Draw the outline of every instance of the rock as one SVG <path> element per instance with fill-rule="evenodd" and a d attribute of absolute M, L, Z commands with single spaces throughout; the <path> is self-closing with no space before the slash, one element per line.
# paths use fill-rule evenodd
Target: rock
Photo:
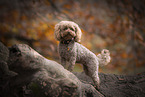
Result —
<path fill-rule="evenodd" d="M 0 42 L 0 78 L 2 78 L 2 79 L 11 77 L 17 75 L 15 72 L 9 70 L 7 63 L 9 55 L 9 51 L 7 47 L 5 46 Z"/>
<path fill-rule="evenodd" d="M 9 80 L 9 85 L 5 86 L 6 88 L 3 89 L 3 93 L 0 94 L 0 96 L 5 97 L 15 97 L 13 96 L 22 97 L 65 97 L 69 96 L 76 97 L 88 97 L 88 95 L 93 95 L 95 97 L 104 96 L 96 90 L 93 86 L 89 84 L 85 84 L 80 81 L 74 74 L 63 68 L 63 66 L 54 61 L 50 60 L 49 60 L 45 58 L 39 54 L 37 52 L 27 45 L 23 44 L 18 44 L 20 45 L 15 45 L 10 48 L 10 54 L 8 63 L 10 70 L 11 70 L 18 73 L 18 75 L 14 77 Z M 6 91 L 7 89 L 12 90 L 10 91 Z"/>
<path fill-rule="evenodd" d="M 2 76 L 2 78 L 0 75 L 0 97 L 70 97 L 105 97 L 145 97 L 145 73 L 143 73 L 136 75 L 125 75 L 105 74 L 101 73 L 99 74 L 101 82 L 100 85 L 100 89 L 98 92 L 93 86 L 93 81 L 87 76 L 86 76 L 84 72 L 80 73 L 72 73 L 65 69 L 61 65 L 54 61 L 46 59 L 30 47 L 29 46 L 24 44 L 20 44 L 12 46 L 9 50 L 1 43 L 0 44 L 0 55 L 1 53 L 0 60 L 1 64 L 0 65 L 0 72 Z M 7 70 L 10 74 L 14 73 L 18 75 L 7 77 L 6 73 L 1 73 L 6 67 L 6 72 Z M 9 65 L 9 70 L 8 68 Z"/>
<path fill-rule="evenodd" d="M 142 73 L 138 75 L 121 75 L 109 74 L 105 74 L 101 73 L 99 74 L 101 82 L 100 84 L 100 88 L 99 92 L 106 96 L 107 97 L 145 97 L 145 73 Z M 81 81 L 87 84 L 88 83 L 93 85 L 93 81 L 89 78 L 88 79 L 88 75 L 87 77 L 84 72 L 80 73 L 74 73 Z"/>

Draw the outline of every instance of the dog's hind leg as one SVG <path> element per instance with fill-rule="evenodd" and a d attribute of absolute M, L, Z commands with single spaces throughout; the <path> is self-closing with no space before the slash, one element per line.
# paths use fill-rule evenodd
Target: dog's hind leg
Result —
<path fill-rule="evenodd" d="M 95 71 L 94 74 L 91 75 L 91 77 L 94 83 L 96 88 L 99 90 L 100 86 L 100 81 L 98 73 L 98 71 Z"/>
<path fill-rule="evenodd" d="M 89 67 L 85 65 L 84 67 L 83 65 L 84 69 L 84 70 L 86 74 L 87 75 L 92 78 L 92 79 L 94 83 L 96 88 L 99 90 L 100 82 L 99 76 L 98 73 L 99 65 L 94 64 L 96 65 L 94 65 L 92 62 L 92 64 L 88 64 L 89 66 Z"/>

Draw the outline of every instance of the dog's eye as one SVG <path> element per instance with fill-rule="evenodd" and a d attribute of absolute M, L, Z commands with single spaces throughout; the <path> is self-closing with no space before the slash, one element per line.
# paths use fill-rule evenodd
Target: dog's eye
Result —
<path fill-rule="evenodd" d="M 67 30 L 67 27 L 66 27 L 62 30 Z"/>
<path fill-rule="evenodd" d="M 71 27 L 70 30 L 74 31 L 73 27 L 72 29 Z"/>

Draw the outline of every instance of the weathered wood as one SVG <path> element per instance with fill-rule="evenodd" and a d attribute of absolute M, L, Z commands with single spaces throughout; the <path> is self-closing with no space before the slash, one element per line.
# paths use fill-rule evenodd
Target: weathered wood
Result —
<path fill-rule="evenodd" d="M 96 97 L 102 96 L 103 97 L 103 95 L 96 90 L 95 89 L 92 85 L 83 83 L 72 73 L 63 68 L 64 67 L 54 61 L 49 60 L 45 58 L 39 54 L 34 50 L 27 45 L 23 44 L 18 44 L 20 45 L 15 45 L 10 48 L 10 52 L 9 56 L 8 65 L 10 69 L 18 74 L 13 77 L 11 77 L 7 80 L 8 79 L 1 79 L 0 82 L 0 89 L 1 87 L 2 91 L 0 91 L 0 97 L 64 97 L 68 96 L 79 97 L 87 97 L 87 95 L 92 95 Z"/>
<path fill-rule="evenodd" d="M 10 77 L 17 75 L 18 74 L 14 72 L 9 70 L 7 63 L 9 56 L 9 51 L 7 47 L 5 47 L 0 41 L 0 79 Z"/>
<path fill-rule="evenodd" d="M 93 83 L 91 79 L 82 72 L 83 73 L 72 73 L 63 68 L 64 67 L 54 61 L 46 59 L 30 47 L 28 45 L 22 44 L 12 46 L 9 50 L 1 43 L 0 44 L 0 97 L 69 97 L 67 96 L 74 97 L 100 97 L 98 96 L 104 97 L 102 96 L 111 97 L 145 97 L 145 73 L 129 76 L 121 75 L 109 74 L 105 74 L 101 73 L 99 74 L 101 82 L 100 86 L 100 90 L 98 91 L 93 87 Z"/>

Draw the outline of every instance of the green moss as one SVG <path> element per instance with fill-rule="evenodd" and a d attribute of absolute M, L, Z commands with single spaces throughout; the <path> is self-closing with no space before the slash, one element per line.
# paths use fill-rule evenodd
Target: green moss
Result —
<path fill-rule="evenodd" d="M 37 83 L 34 82 L 29 85 L 29 86 L 33 93 L 35 97 L 47 97 L 44 93 L 43 88 L 42 90 L 41 86 Z"/>

